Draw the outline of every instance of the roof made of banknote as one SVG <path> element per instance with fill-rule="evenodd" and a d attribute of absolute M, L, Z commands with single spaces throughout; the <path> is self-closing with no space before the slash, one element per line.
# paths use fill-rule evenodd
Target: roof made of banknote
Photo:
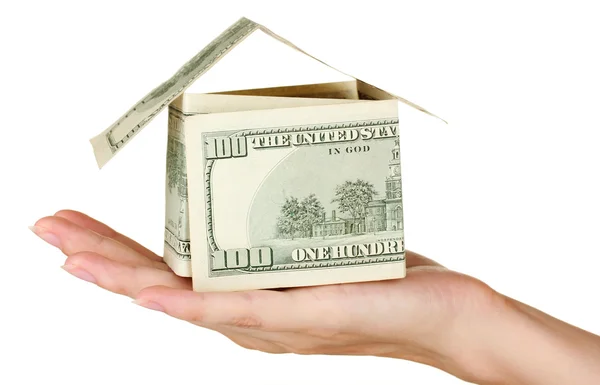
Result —
<path fill-rule="evenodd" d="M 197 80 L 222 58 L 252 33 L 259 30 L 300 52 L 309 56 L 327 66 L 354 79 L 366 92 L 359 91 L 361 99 L 373 98 L 373 95 L 382 95 L 386 99 L 395 99 L 432 116 L 437 117 L 423 108 L 405 99 L 378 88 L 334 68 L 314 57 L 262 25 L 244 17 L 242 17 L 223 32 L 181 67 L 172 77 L 155 88 L 132 107 L 109 127 L 100 134 L 90 140 L 92 144 L 98 166 L 102 167 L 133 139 L 148 123 L 182 94 L 193 83 Z"/>

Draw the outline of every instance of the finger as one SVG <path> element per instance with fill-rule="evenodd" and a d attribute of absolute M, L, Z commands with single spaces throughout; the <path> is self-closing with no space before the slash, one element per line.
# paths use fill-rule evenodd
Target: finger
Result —
<path fill-rule="evenodd" d="M 241 332 L 234 331 L 230 328 L 215 328 L 214 330 L 222 334 L 236 344 L 247 349 L 260 351 L 273 354 L 289 353 L 289 351 L 283 347 L 275 343 L 260 338 L 256 338 L 243 331 Z"/>
<path fill-rule="evenodd" d="M 109 291 L 134 298 L 143 288 L 161 285 L 181 290 L 191 290 L 191 281 L 168 272 L 145 266 L 133 266 L 120 263 L 92 252 L 80 252 L 72 255 L 68 257 L 63 268 L 68 272 L 77 277 L 95 284 Z"/>
<path fill-rule="evenodd" d="M 161 262 L 152 261 L 119 242 L 113 239 L 105 237 L 95 232 L 77 225 L 64 218 L 52 216 L 43 218 L 37 221 L 34 227 L 33 231 L 43 239 L 47 239 L 50 233 L 54 239 L 53 245 L 61 249 L 68 256 L 84 251 L 94 252 L 103 256 L 122 263 L 132 265 L 139 265 L 157 268 L 167 271 L 170 270 L 167 265 Z"/>
<path fill-rule="evenodd" d="M 419 266 L 436 266 L 443 267 L 441 264 L 426 257 L 411 251 L 407 250 L 405 254 L 406 256 L 406 268 L 409 268 Z"/>
<path fill-rule="evenodd" d="M 158 261 L 162 261 L 162 258 L 143 246 L 126 236 L 118 232 L 106 225 L 93 218 L 92 218 L 85 214 L 72 210 L 60 210 L 54 215 L 56 216 L 64 218 L 75 224 L 88 229 L 106 237 L 111 238 L 129 247 L 144 256 L 152 260 Z"/>
<path fill-rule="evenodd" d="M 162 311 L 174 317 L 207 327 L 222 326 L 231 326 L 246 329 L 252 329 L 272 331 L 285 331 L 303 328 L 308 324 L 314 324 L 315 317 L 327 317 L 328 313 L 324 307 L 311 303 L 309 307 L 302 308 L 289 293 L 266 290 L 258 290 L 242 292 L 217 292 L 205 293 L 177 290 L 166 287 L 151 287 L 143 290 L 138 294 L 136 301 L 139 305 Z"/>

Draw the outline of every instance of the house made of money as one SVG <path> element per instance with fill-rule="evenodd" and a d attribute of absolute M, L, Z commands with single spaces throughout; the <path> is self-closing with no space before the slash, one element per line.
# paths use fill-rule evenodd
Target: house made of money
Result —
<path fill-rule="evenodd" d="M 353 77 L 351 81 L 198 94 L 185 92 L 191 85 L 253 32 L 259 31 L 314 59 L 318 60 L 266 27 L 242 17 L 182 66 L 173 76 L 148 93 L 109 127 L 91 140 L 98 167 L 103 167 L 163 110 L 168 109 L 168 139 L 166 155 L 166 183 L 164 261 L 179 276 L 192 277 L 195 291 L 221 291 L 300 286 L 397 278 L 405 276 L 405 260 L 398 121 L 398 101 L 435 117 L 417 104 Z M 115 207 L 123 202 L 115 199 Z"/>

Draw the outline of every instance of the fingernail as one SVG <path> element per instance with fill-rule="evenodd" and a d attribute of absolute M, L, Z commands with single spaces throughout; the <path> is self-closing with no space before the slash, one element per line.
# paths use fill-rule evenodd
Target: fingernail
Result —
<path fill-rule="evenodd" d="M 85 270 L 81 268 L 74 265 L 69 264 L 65 264 L 67 265 L 62 266 L 63 269 L 72 275 L 78 278 L 88 282 L 96 284 L 96 280 L 94 276 L 92 274 Z"/>
<path fill-rule="evenodd" d="M 163 312 L 165 312 L 164 308 L 159 304 L 155 302 L 151 301 L 135 300 L 134 299 L 133 303 L 140 306 L 153 310 Z"/>
<path fill-rule="evenodd" d="M 61 247 L 60 243 L 60 239 L 58 237 L 47 230 L 43 228 L 36 226 L 29 226 L 29 228 L 32 232 L 45 241 L 51 245 L 60 249 Z"/>

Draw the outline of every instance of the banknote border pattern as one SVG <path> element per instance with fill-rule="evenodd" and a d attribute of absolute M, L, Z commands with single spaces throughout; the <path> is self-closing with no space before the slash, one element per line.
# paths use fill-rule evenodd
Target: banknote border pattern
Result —
<path fill-rule="evenodd" d="M 158 87 L 139 102 L 112 126 L 105 135 L 106 140 L 112 154 L 114 154 L 123 146 L 142 128 L 187 88 L 209 69 L 213 65 L 232 47 L 252 33 L 258 28 L 259 25 L 247 19 L 242 19 L 223 33 L 224 34 L 234 30 L 239 22 L 242 26 L 242 33 L 231 40 L 228 43 L 223 49 L 215 53 L 209 61 L 200 69 L 183 85 L 175 91 L 170 94 L 168 98 L 135 126 L 121 139 L 114 142 L 112 135 L 113 131 L 119 126 L 121 122 L 125 119 L 132 113 L 136 111 L 139 106 L 144 104 L 151 100 L 153 95 L 172 80 L 176 75 Z M 180 72 L 197 57 L 201 56 L 210 46 L 210 44 L 179 70 Z"/>

